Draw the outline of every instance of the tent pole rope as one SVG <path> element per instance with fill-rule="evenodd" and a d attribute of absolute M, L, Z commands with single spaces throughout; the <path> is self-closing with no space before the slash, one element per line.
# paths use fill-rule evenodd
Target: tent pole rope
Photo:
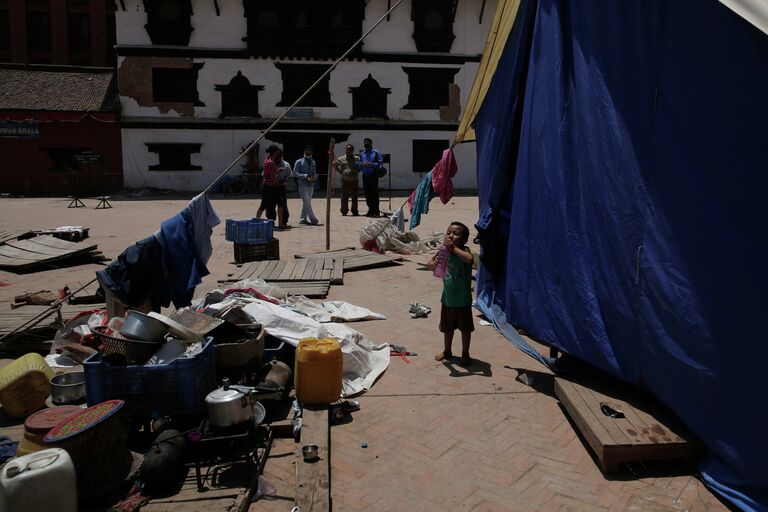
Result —
<path fill-rule="evenodd" d="M 386 19 L 404 0 L 398 0 L 396 4 L 393 6 L 372 26 L 340 57 L 291 105 L 285 109 L 282 113 L 258 138 L 253 141 L 240 153 L 238 157 L 234 160 L 204 189 L 202 193 L 208 193 L 214 184 L 231 170 L 242 158 L 246 154 L 254 147 L 295 107 L 318 85 L 336 68 L 338 64 L 346 58 L 356 47 L 362 43 L 364 39 Z"/>

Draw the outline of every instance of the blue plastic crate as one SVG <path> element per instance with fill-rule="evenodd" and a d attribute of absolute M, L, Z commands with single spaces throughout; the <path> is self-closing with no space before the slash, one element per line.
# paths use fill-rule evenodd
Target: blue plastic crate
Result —
<path fill-rule="evenodd" d="M 226 229 L 225 240 L 238 243 L 265 243 L 273 240 L 274 222 L 268 219 L 264 219 L 254 218 L 255 219 L 240 221 L 227 219 L 225 223 Z"/>
<path fill-rule="evenodd" d="M 125 401 L 124 411 L 128 416 L 153 417 L 168 414 L 198 414 L 204 412 L 206 395 L 217 387 L 213 346 L 213 339 L 209 336 L 205 341 L 202 352 L 192 357 L 181 357 L 166 365 L 148 366 L 139 365 L 131 366 L 113 366 L 103 361 L 99 353 L 92 355 L 83 362 L 85 377 L 87 402 L 89 406 L 111 399 L 121 399 Z"/>

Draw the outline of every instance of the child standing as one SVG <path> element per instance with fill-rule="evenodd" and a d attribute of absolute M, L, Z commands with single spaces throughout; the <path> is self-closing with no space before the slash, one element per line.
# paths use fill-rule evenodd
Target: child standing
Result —
<path fill-rule="evenodd" d="M 442 303 L 439 330 L 444 333 L 444 351 L 434 356 L 437 361 L 449 360 L 453 357 L 452 346 L 454 332 L 457 328 L 461 332 L 462 344 L 462 351 L 460 364 L 467 365 L 471 363 L 469 351 L 472 332 L 474 328 L 471 309 L 472 302 L 471 289 L 471 281 L 474 258 L 471 250 L 466 245 L 470 234 L 469 227 L 459 222 L 452 222 L 447 229 L 444 245 L 447 250 L 448 258 L 445 274 L 443 278 L 443 290 L 441 299 Z M 437 263 L 436 256 L 432 261 L 430 267 L 434 268 Z"/>

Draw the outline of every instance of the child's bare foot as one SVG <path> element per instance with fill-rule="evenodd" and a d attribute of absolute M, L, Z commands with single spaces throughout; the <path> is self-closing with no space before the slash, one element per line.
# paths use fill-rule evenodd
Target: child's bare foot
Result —
<path fill-rule="evenodd" d="M 462 354 L 459 363 L 462 366 L 467 366 L 471 365 L 472 361 L 471 357 L 467 354 Z"/>
<path fill-rule="evenodd" d="M 453 356 L 451 352 L 447 352 L 445 351 L 435 355 L 435 359 L 436 361 L 440 361 L 449 360 L 453 358 Z"/>

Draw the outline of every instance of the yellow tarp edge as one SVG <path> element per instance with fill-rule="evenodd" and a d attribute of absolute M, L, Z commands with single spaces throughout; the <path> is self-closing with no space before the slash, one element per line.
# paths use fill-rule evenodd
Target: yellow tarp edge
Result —
<path fill-rule="evenodd" d="M 487 93 L 508 37 L 516 18 L 520 5 L 521 0 L 499 0 L 493 21 L 486 42 L 479 67 L 466 105 L 464 109 L 454 143 L 469 142 L 477 139 L 472 125 Z"/>

